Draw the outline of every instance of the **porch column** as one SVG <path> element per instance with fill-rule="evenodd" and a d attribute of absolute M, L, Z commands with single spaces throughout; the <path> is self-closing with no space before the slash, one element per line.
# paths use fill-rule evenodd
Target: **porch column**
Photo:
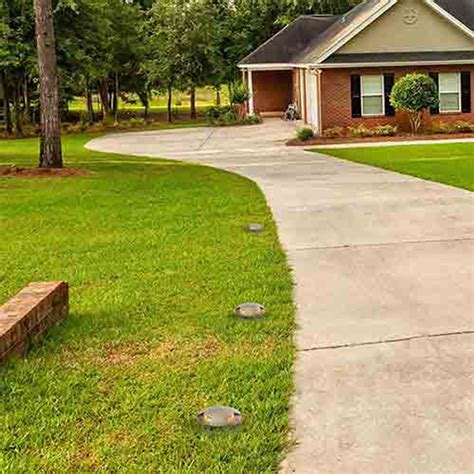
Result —
<path fill-rule="evenodd" d="M 250 94 L 249 101 L 249 114 L 253 114 L 254 112 L 254 106 L 253 87 L 253 83 L 252 70 L 248 68 L 247 73 L 248 89 Z"/>

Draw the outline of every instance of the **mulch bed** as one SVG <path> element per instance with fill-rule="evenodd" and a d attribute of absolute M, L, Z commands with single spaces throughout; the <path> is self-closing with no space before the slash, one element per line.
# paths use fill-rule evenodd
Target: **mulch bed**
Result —
<path fill-rule="evenodd" d="M 474 138 L 474 133 L 460 133 L 456 134 L 430 134 L 414 136 L 410 134 L 401 134 L 396 136 L 386 137 L 374 137 L 354 138 L 350 137 L 334 138 L 327 138 L 317 137 L 306 141 L 302 141 L 296 138 L 288 141 L 286 146 L 300 146 L 325 145 L 340 144 L 386 142 L 401 141 L 440 140 L 453 140 L 467 138 Z"/>
<path fill-rule="evenodd" d="M 92 174 L 90 170 L 71 168 L 23 168 L 15 166 L 0 166 L 0 176 L 3 177 L 33 177 L 31 178 L 42 177 L 54 178 L 73 177 L 88 176 Z"/>

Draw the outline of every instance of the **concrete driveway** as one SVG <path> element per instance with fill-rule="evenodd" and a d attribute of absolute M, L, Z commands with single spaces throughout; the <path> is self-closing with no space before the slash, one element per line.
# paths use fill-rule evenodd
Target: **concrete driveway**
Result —
<path fill-rule="evenodd" d="M 474 290 L 474 199 L 470 192 L 374 168 L 285 147 L 284 140 L 293 134 L 293 126 L 276 119 L 260 126 L 212 129 L 205 128 L 113 135 L 91 141 L 87 146 L 95 150 L 197 162 L 233 171 L 255 180 L 265 193 L 279 226 L 280 239 L 287 252 L 296 283 L 298 357 L 296 364 L 296 393 L 292 416 L 297 444 L 282 467 L 283 472 L 310 473 L 398 473 L 474 473 L 474 382 L 473 378 Z"/>

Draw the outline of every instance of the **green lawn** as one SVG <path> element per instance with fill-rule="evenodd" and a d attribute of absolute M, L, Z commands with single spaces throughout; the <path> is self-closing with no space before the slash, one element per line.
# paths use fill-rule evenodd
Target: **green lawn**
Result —
<path fill-rule="evenodd" d="M 11 359 L 0 370 L 0 472 L 200 472 L 258 473 L 275 471 L 288 443 L 288 403 L 292 388 L 294 310 L 291 278 L 266 201 L 255 184 L 239 176 L 200 166 L 88 152 L 82 147 L 91 136 L 66 136 L 64 143 L 67 166 L 90 168 L 92 176 L 76 178 L 0 178 L 0 301 L 5 301 L 30 281 L 67 279 L 71 287 L 71 315 L 23 359 Z M 218 404 L 231 405 L 243 411 L 243 425 L 235 432 L 206 432 L 195 425 L 195 413 L 203 407 Z M 37 140 L 0 141 L 0 163 L 36 164 Z M 264 303 L 270 309 L 266 320 L 248 322 L 234 319 L 230 313 L 237 304 L 250 300 Z M 266 232 L 253 236 L 243 230 L 246 222 L 265 222 Z"/>
<path fill-rule="evenodd" d="M 198 109 L 202 111 L 215 104 L 216 95 L 215 90 L 211 87 L 204 87 L 196 89 L 196 105 Z M 189 111 L 190 107 L 190 98 L 188 93 L 177 91 L 173 91 L 172 109 L 180 112 Z M 166 112 L 168 99 L 166 94 L 155 94 L 150 101 L 150 112 Z M 143 107 L 137 96 L 130 95 L 130 98 L 134 100 L 134 104 L 125 102 L 119 98 L 119 106 L 120 110 L 124 110 L 137 112 L 144 111 Z M 69 103 L 69 110 L 81 112 L 86 110 L 85 98 L 79 97 Z M 222 87 L 221 92 L 221 102 L 224 106 L 229 103 L 229 99 L 227 87 Z M 98 112 L 100 108 L 97 102 L 97 97 L 94 97 L 94 109 Z"/>
<path fill-rule="evenodd" d="M 417 145 L 385 147 L 375 147 L 311 150 L 328 155 L 395 171 L 429 180 L 447 184 L 474 191 L 474 143 L 453 143 L 451 144 Z"/>

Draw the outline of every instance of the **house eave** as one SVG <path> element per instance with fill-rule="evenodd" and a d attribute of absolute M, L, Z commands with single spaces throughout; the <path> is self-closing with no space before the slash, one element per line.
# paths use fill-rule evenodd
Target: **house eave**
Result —
<path fill-rule="evenodd" d="M 409 66 L 433 66 L 456 65 L 469 65 L 474 64 L 474 60 L 448 60 L 444 61 L 408 61 L 386 62 L 372 62 L 350 63 L 339 63 L 335 64 L 325 63 L 316 63 L 305 66 L 311 68 L 325 69 L 352 68 L 352 69 L 357 68 L 398 67 Z"/>
<path fill-rule="evenodd" d="M 262 63 L 258 64 L 238 64 L 239 69 L 244 70 L 250 70 L 254 71 L 265 70 L 291 70 L 297 67 L 301 67 L 294 64 L 278 63 Z"/>

